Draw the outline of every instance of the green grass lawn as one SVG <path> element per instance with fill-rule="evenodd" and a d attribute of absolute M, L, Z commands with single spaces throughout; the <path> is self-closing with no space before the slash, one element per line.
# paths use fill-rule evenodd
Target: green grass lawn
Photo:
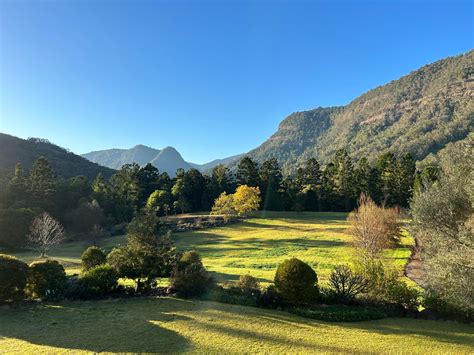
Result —
<path fill-rule="evenodd" d="M 349 263 L 354 259 L 354 249 L 350 246 L 351 237 L 347 235 L 346 213 L 289 212 L 259 212 L 252 218 L 226 226 L 187 232 L 175 233 L 173 239 L 179 250 L 195 249 L 199 252 L 205 265 L 218 281 L 228 281 L 237 280 L 241 274 L 249 273 L 265 283 L 272 282 L 277 265 L 288 257 L 297 257 L 308 263 L 316 270 L 321 281 L 325 280 L 333 268 L 338 264 Z M 64 244 L 50 251 L 47 256 L 62 262 L 68 274 L 80 273 L 80 256 L 89 244 L 86 240 Z M 411 237 L 403 237 L 401 245 L 395 249 L 387 251 L 386 258 L 396 264 L 401 271 L 410 254 L 410 247 L 413 241 Z M 126 243 L 125 236 L 104 238 L 99 245 L 108 252 L 116 245 Z M 11 253 L 28 263 L 39 259 L 37 252 L 25 250 Z"/>
<path fill-rule="evenodd" d="M 390 319 L 353 323 L 329 323 L 301 318 L 287 313 L 256 308 L 200 301 L 190 301 L 167 298 L 136 298 L 99 301 L 69 302 L 18 309 L 0 310 L 0 352 L 12 353 L 107 352 L 148 352 L 257 353 L 374 352 L 461 354 L 474 352 L 473 327 L 451 322 L 441 322 L 407 319 Z"/>
<path fill-rule="evenodd" d="M 190 301 L 168 298 L 136 298 L 81 302 L 65 302 L 58 304 L 45 304 L 17 309 L 0 309 L 0 352 L 42 352 L 46 353 L 69 352 L 225 352 L 236 353 L 249 352 L 282 353 L 336 352 L 474 353 L 474 330 L 471 326 L 448 322 L 390 318 L 382 320 L 353 323 L 328 323 L 304 318 L 278 311 L 201 301 Z M 355 254 L 346 231 L 346 213 L 282 213 L 274 212 L 261 214 L 242 222 L 222 227 L 175 234 L 173 238 L 179 250 L 195 249 L 202 255 L 205 266 L 221 281 L 237 280 L 240 274 L 249 273 L 265 282 L 271 282 L 278 263 L 293 255 L 307 262 L 317 270 L 320 279 L 324 282 L 334 265 L 350 262 Z M 63 263 L 69 274 L 80 272 L 80 257 L 88 242 L 65 243 L 48 254 Z M 398 248 L 386 252 L 386 258 L 402 269 L 410 253 L 411 238 L 405 236 Z M 120 243 L 125 243 L 125 236 L 103 239 L 101 246 L 107 250 Z M 13 254 L 28 262 L 38 259 L 37 252 L 24 251 Z"/>
<path fill-rule="evenodd" d="M 67 242 L 51 250 L 47 256 L 52 259 L 57 260 L 65 267 L 67 274 L 81 273 L 81 256 L 84 251 L 91 244 L 87 241 L 76 241 L 74 242 Z M 125 236 L 116 236 L 105 238 L 100 242 L 99 246 L 108 252 L 115 246 L 122 244 L 126 244 L 126 240 Z M 30 263 L 37 260 L 41 260 L 37 251 L 29 250 L 21 250 L 9 253 L 26 262 Z"/>
<path fill-rule="evenodd" d="M 346 221 L 347 213 L 285 212 L 267 212 L 255 214 L 255 217 L 242 222 L 221 227 L 174 234 L 174 240 L 178 248 L 183 250 L 190 249 L 196 249 L 202 257 L 204 264 L 214 275 L 218 281 L 230 281 L 239 279 L 239 275 L 248 273 L 258 278 L 264 283 L 273 281 L 274 275 L 278 264 L 290 257 L 297 257 L 310 264 L 317 272 L 320 279 L 324 281 L 334 267 L 339 264 L 350 263 L 354 260 L 354 248 L 350 245 L 351 238 L 346 232 L 348 225 Z M 387 251 L 385 256 L 402 270 L 410 254 L 410 247 L 413 243 L 412 238 L 404 236 L 398 248 Z"/>

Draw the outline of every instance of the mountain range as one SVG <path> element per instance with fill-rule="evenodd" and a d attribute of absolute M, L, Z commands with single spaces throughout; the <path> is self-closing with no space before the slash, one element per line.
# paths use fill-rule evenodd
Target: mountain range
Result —
<path fill-rule="evenodd" d="M 345 148 L 352 157 L 356 159 L 363 157 L 373 160 L 380 154 L 390 151 L 396 154 L 411 153 L 417 161 L 421 161 L 431 154 L 435 154 L 449 143 L 465 139 L 474 128 L 474 50 L 462 55 L 447 58 L 425 66 L 397 80 L 371 90 L 355 99 L 346 106 L 315 109 L 291 114 L 281 122 L 277 131 L 266 142 L 246 154 L 260 163 L 270 158 L 277 158 L 285 173 L 291 173 L 308 158 L 313 157 L 323 164 L 329 162 L 338 148 Z M 233 161 L 230 165 L 234 166 L 238 163 Z"/>
<path fill-rule="evenodd" d="M 237 159 L 241 155 L 238 155 L 223 159 L 217 159 L 205 164 L 198 164 L 186 162 L 178 151 L 172 147 L 167 147 L 161 150 L 142 145 L 137 145 L 129 149 L 113 149 L 96 151 L 84 154 L 81 156 L 91 161 L 113 169 L 118 169 L 125 164 L 136 163 L 142 166 L 150 163 L 159 169 L 160 172 L 165 172 L 174 177 L 178 168 L 186 170 L 193 168 L 197 169 L 203 172 L 209 172 L 214 167 L 219 164 L 227 164 Z"/>
<path fill-rule="evenodd" d="M 174 149 L 168 147 L 161 151 L 141 146 L 137 146 L 128 150 L 110 150 L 82 155 L 94 162 L 113 168 L 119 168 L 124 162 L 141 161 L 151 162 L 161 170 L 171 172 L 176 166 L 186 169 L 193 167 L 203 171 L 208 171 L 218 164 L 226 164 L 234 171 L 238 162 L 245 154 L 260 163 L 270 158 L 276 158 L 282 167 L 284 173 L 291 173 L 308 158 L 314 157 L 323 164 L 328 163 L 339 148 L 345 148 L 354 159 L 366 157 L 371 161 L 381 154 L 390 151 L 398 154 L 411 153 L 417 161 L 421 161 L 431 154 L 435 154 L 447 144 L 464 139 L 474 128 L 474 50 L 455 57 L 447 58 L 425 66 L 399 79 L 365 93 L 345 106 L 331 107 L 320 107 L 310 110 L 292 113 L 281 122 L 277 131 L 267 140 L 258 147 L 247 153 L 201 165 L 186 162 Z M 172 150 L 174 154 L 163 154 L 167 149 Z M 144 151 L 135 156 L 138 147 Z"/>
<path fill-rule="evenodd" d="M 84 175 L 93 180 L 100 172 L 105 177 L 110 177 L 115 171 L 90 161 L 50 142 L 44 139 L 33 138 L 23 139 L 6 134 L 0 133 L 0 175 L 8 175 L 13 174 L 15 165 L 19 162 L 27 173 L 37 159 L 42 156 L 46 157 L 52 168 L 59 178 L 65 179 L 79 175 Z"/>
<path fill-rule="evenodd" d="M 464 54 L 444 59 L 425 66 L 399 79 L 369 91 L 344 106 L 320 108 L 292 113 L 281 122 L 277 131 L 267 140 L 249 152 L 200 165 L 185 161 L 178 151 L 171 146 L 160 150 L 142 145 L 127 149 L 111 149 L 92 152 L 78 156 L 43 140 L 25 140 L 0 133 L 0 171 L 12 169 L 18 161 L 28 169 L 39 155 L 44 155 L 60 170 L 59 175 L 66 177 L 79 174 L 91 176 L 100 172 L 108 176 L 124 164 L 135 162 L 142 166 L 151 163 L 161 171 L 174 176 L 178 168 L 188 169 L 195 168 L 207 173 L 217 164 L 224 164 L 235 170 L 239 160 L 244 156 L 249 156 L 260 163 L 270 158 L 277 158 L 285 174 L 290 174 L 308 158 L 313 157 L 323 164 L 328 163 L 338 148 L 345 148 L 355 160 L 366 156 L 371 162 L 380 154 L 390 151 L 396 154 L 411 153 L 418 162 L 429 159 L 449 143 L 465 140 L 474 129 L 474 49 Z"/>

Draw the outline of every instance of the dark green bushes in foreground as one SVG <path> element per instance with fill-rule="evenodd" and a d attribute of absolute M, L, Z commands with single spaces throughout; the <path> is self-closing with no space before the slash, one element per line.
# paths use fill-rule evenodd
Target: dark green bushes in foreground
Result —
<path fill-rule="evenodd" d="M 193 251 L 184 253 L 173 269 L 170 279 L 170 289 L 178 295 L 185 297 L 198 296 L 202 295 L 209 287 L 211 285 L 212 281 L 203 265 L 199 255 Z"/>
<path fill-rule="evenodd" d="M 97 266 L 101 265 L 106 263 L 107 254 L 101 249 L 95 246 L 91 246 L 84 251 L 81 257 L 81 261 L 83 270 L 86 271 Z"/>
<path fill-rule="evenodd" d="M 275 276 L 275 284 L 276 288 L 285 300 L 287 302 L 291 304 L 302 304 L 310 302 L 316 297 L 318 292 L 317 283 L 318 280 L 315 271 L 307 264 L 296 258 L 292 258 L 283 262 L 277 269 Z"/>
<path fill-rule="evenodd" d="M 0 255 L 0 301 L 14 301 L 21 300 L 24 295 L 24 290 L 27 282 L 28 274 L 28 265 L 22 261 L 7 255 Z"/>
<path fill-rule="evenodd" d="M 28 295 L 34 298 L 46 299 L 51 300 L 61 298 L 66 288 L 67 280 L 66 274 L 63 266 L 54 260 L 47 260 L 43 261 L 34 262 L 30 265 L 29 270 L 28 281 L 26 290 Z"/>

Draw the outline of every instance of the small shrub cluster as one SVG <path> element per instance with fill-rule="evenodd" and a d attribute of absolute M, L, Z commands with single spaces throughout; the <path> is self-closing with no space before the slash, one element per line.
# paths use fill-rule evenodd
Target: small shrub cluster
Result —
<path fill-rule="evenodd" d="M 118 283 L 119 276 L 114 269 L 109 265 L 98 265 L 82 273 L 79 278 L 79 295 L 83 298 L 89 298 L 101 296 L 109 294 L 116 290 Z"/>
<path fill-rule="evenodd" d="M 82 267 L 83 270 L 86 271 L 95 267 L 106 263 L 107 254 L 101 249 L 95 246 L 90 246 L 90 247 L 86 249 L 83 253 L 81 257 Z"/>
<path fill-rule="evenodd" d="M 379 309 L 381 308 L 371 307 L 336 305 L 331 305 L 331 306 L 312 308 L 292 308 L 288 309 L 289 312 L 303 317 L 331 322 L 355 322 L 380 319 L 387 317 L 388 315 Z"/>
<path fill-rule="evenodd" d="M 212 281 L 203 265 L 199 255 L 194 250 L 183 254 L 171 272 L 170 283 L 170 287 L 171 291 L 182 297 L 190 297 L 202 295 L 209 287 L 212 283 Z"/>
<path fill-rule="evenodd" d="M 366 278 L 362 275 L 358 273 L 353 272 L 348 266 L 344 265 L 338 265 L 331 274 L 329 280 L 329 289 L 332 293 L 335 299 L 343 303 L 352 301 L 360 294 L 366 291 L 368 286 L 368 282 Z"/>
<path fill-rule="evenodd" d="M 314 270 L 307 264 L 296 258 L 292 258 L 281 263 L 277 269 L 275 276 L 275 284 L 276 288 L 286 302 L 290 304 L 306 304 L 310 303 L 316 299 L 318 294 L 317 280 L 317 276 Z"/>
<path fill-rule="evenodd" d="M 17 258 L 6 255 L 0 255 L 0 302 L 11 301 L 17 301 L 23 299 L 24 295 L 24 290 L 27 282 L 28 274 L 28 265 Z"/>
<path fill-rule="evenodd" d="M 57 260 L 47 260 L 43 261 L 33 262 L 29 267 L 29 274 L 26 288 L 27 294 L 33 298 L 38 298 L 48 300 L 54 300 L 62 298 L 63 295 L 66 288 L 67 278 L 64 268 Z"/>

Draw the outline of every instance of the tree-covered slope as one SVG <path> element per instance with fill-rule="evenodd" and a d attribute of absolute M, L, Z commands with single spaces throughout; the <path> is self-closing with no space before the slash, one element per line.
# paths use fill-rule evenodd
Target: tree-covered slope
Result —
<path fill-rule="evenodd" d="M 93 180 L 100 172 L 106 177 L 111 176 L 114 171 L 108 168 L 89 161 L 82 157 L 68 151 L 45 140 L 32 138 L 26 140 L 9 135 L 0 133 L 0 174 L 13 174 L 16 163 L 22 164 L 24 169 L 28 171 L 39 157 L 43 156 L 48 160 L 57 176 L 64 179 L 79 175 L 84 175 Z"/>
<path fill-rule="evenodd" d="M 259 147 L 249 152 L 248 155 L 260 162 L 272 157 L 277 157 L 285 172 L 292 172 L 298 164 L 311 157 L 315 157 L 322 163 L 327 163 L 338 148 L 346 148 L 350 155 L 356 158 L 367 157 L 370 161 L 376 156 L 389 151 L 399 154 L 410 152 L 416 160 L 422 160 L 431 153 L 435 153 L 449 143 L 463 139 L 474 129 L 474 50 L 463 55 L 447 58 L 425 66 L 397 80 L 363 94 L 344 107 L 320 108 L 291 114 L 280 125 L 278 131 Z"/>

